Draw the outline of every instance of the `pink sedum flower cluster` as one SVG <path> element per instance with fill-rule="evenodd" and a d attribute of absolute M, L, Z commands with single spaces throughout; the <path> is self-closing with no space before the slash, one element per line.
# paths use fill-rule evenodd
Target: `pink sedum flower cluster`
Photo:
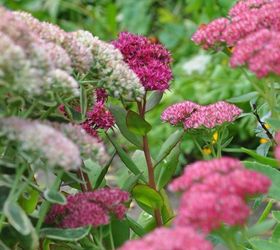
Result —
<path fill-rule="evenodd" d="M 279 65 L 280 60 L 279 53 L 280 48 L 279 44 L 280 24 L 280 18 L 279 14 L 280 10 L 280 2 L 277 0 L 242 0 L 237 2 L 229 12 L 228 18 L 220 18 L 213 21 L 207 25 L 202 25 L 194 35 L 193 34 L 192 40 L 206 49 L 212 48 L 217 49 L 222 48 L 224 45 L 228 47 L 233 47 L 232 57 L 230 63 L 232 67 L 235 67 L 243 65 L 248 65 L 249 69 L 255 73 L 260 78 L 267 76 L 270 73 L 280 74 Z"/>
<path fill-rule="evenodd" d="M 257 172 L 245 169 L 240 160 L 224 157 L 223 158 L 196 162 L 187 166 L 182 176 L 174 180 L 169 186 L 171 191 L 183 191 L 183 195 L 181 199 L 178 215 L 175 221 L 175 226 L 192 226 L 207 233 L 215 229 L 219 228 L 222 224 L 226 224 L 232 226 L 244 224 L 250 213 L 249 207 L 246 204 L 246 197 L 258 194 L 267 193 L 270 186 L 271 182 L 267 177 Z"/>
<path fill-rule="evenodd" d="M 113 41 L 112 44 L 121 51 L 125 61 L 129 66 L 136 74 L 139 78 L 142 84 L 146 90 L 156 90 L 163 91 L 169 88 L 169 83 L 172 78 L 172 73 L 170 68 L 171 58 L 169 51 L 160 44 L 155 44 L 151 42 L 148 38 L 138 35 L 133 34 L 128 32 L 121 32 L 117 40 Z"/>
<path fill-rule="evenodd" d="M 195 129 L 203 127 L 208 128 L 213 128 L 217 126 L 228 122 L 232 122 L 240 115 L 242 111 L 236 106 L 223 101 L 220 101 L 216 103 L 204 106 L 199 105 L 195 103 L 189 101 L 185 101 L 185 102 L 174 104 L 165 109 L 161 116 L 161 119 L 166 122 L 168 122 L 172 125 L 179 125 L 183 124 L 185 129 Z"/>
<path fill-rule="evenodd" d="M 184 249 L 193 250 L 212 250 L 213 246 L 194 230 L 190 227 L 182 227 L 170 228 L 170 229 L 161 227 L 155 230 L 151 233 L 147 235 L 142 239 L 129 241 L 122 246 L 119 250 L 137 250 L 141 249 L 146 250 L 186 250 Z"/>
<path fill-rule="evenodd" d="M 115 122 L 115 120 L 113 116 L 109 110 L 105 107 L 104 103 L 100 102 L 96 102 L 94 106 L 92 110 L 93 111 L 88 112 L 87 115 L 87 119 L 82 125 L 83 128 L 90 134 L 92 133 L 91 130 L 95 130 L 102 129 L 107 130 L 113 126 L 114 126 Z"/>
<path fill-rule="evenodd" d="M 110 214 L 114 214 L 118 219 L 122 219 L 125 214 L 127 209 L 123 203 L 129 200 L 129 194 L 126 192 L 119 189 L 107 188 L 103 188 L 92 192 L 80 193 L 67 196 L 67 205 L 61 205 L 57 204 L 53 205 L 46 218 L 46 223 L 51 224 L 58 227 L 65 228 L 74 228 L 91 225 L 95 227 L 108 224 L 110 221 Z"/>

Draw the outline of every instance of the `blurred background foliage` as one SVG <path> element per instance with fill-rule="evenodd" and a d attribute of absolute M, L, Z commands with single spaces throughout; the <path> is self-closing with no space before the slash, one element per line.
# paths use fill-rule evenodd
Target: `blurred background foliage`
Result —
<path fill-rule="evenodd" d="M 173 56 L 173 62 L 174 78 L 169 91 L 165 93 L 159 108 L 152 110 L 148 115 L 149 122 L 153 125 L 153 129 L 149 136 L 154 155 L 156 155 L 162 143 L 175 128 L 161 122 L 160 115 L 164 108 L 173 103 L 188 99 L 202 104 L 206 104 L 239 96 L 252 91 L 250 84 L 238 69 L 231 69 L 228 65 L 228 56 L 222 52 L 214 54 L 200 50 L 191 40 L 192 35 L 198 26 L 220 16 L 224 16 L 235 1 L 222 0 L 102 0 L 0 0 L 1 4 L 11 9 L 28 11 L 41 20 L 45 20 L 57 24 L 67 31 L 85 29 L 104 40 L 109 41 L 115 39 L 120 31 L 128 31 L 144 35 L 153 39 L 157 39 L 169 49 Z M 234 136 L 231 146 L 242 146 L 255 149 L 259 144 L 259 139 L 255 137 L 256 122 L 254 117 L 249 115 L 238 120 L 235 124 L 230 126 L 230 134 Z M 182 145 L 183 155 L 181 159 L 181 164 L 201 157 L 191 140 L 187 135 Z M 249 101 L 236 104 L 246 112 L 251 112 Z"/>

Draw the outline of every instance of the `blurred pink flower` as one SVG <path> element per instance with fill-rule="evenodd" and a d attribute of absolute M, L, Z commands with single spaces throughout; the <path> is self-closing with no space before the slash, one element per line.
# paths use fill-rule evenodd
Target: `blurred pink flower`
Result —
<path fill-rule="evenodd" d="M 187 192 L 183 194 L 180 205 L 179 209 L 178 214 L 175 220 L 175 226 L 191 226 L 197 229 L 199 229 L 206 233 L 218 228 L 224 223 L 231 226 L 244 224 L 246 220 L 249 215 L 249 209 L 243 199 L 238 196 L 234 195 L 222 195 L 218 193 L 213 192 L 210 190 L 207 192 Z"/>
<path fill-rule="evenodd" d="M 250 70 L 256 73 L 256 75 L 260 78 L 265 76 L 272 72 L 276 74 L 280 75 L 280 32 L 276 32 L 265 29 L 259 31 L 252 34 L 243 40 L 239 41 L 234 49 L 230 62 L 231 66 L 235 67 L 247 64 Z"/>
<path fill-rule="evenodd" d="M 212 250 L 213 248 L 210 242 L 204 239 L 203 236 L 194 231 L 191 227 L 187 227 L 163 228 L 164 227 L 156 229 L 152 232 L 148 234 L 141 239 L 136 240 L 132 240 L 125 243 L 119 250 L 140 250 L 138 249 L 145 250 L 186 250 L 184 249 L 193 250 Z"/>
<path fill-rule="evenodd" d="M 234 67 L 246 64 L 252 72 L 254 72 L 259 78 L 264 77 L 270 73 L 280 74 L 280 69 L 279 64 L 280 60 L 279 49 L 280 25 L 280 2 L 277 0 L 241 0 L 236 3 L 229 12 L 229 17 L 216 19 L 207 25 L 202 25 L 193 36 L 192 40 L 206 49 L 213 48 L 215 49 L 223 47 L 227 47 L 232 48 L 231 66 Z"/>

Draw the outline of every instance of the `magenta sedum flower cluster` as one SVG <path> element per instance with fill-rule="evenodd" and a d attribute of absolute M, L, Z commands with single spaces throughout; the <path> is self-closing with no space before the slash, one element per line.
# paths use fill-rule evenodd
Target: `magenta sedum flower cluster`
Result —
<path fill-rule="evenodd" d="M 163 91 L 169 88 L 169 83 L 172 78 L 172 73 L 170 68 L 171 58 L 169 51 L 160 44 L 155 44 L 150 41 L 145 37 L 133 34 L 126 32 L 120 32 L 118 39 L 112 42 L 113 45 L 120 50 L 124 57 L 125 61 L 129 66 L 136 74 L 139 78 L 142 84 L 146 90 L 156 90 Z"/>

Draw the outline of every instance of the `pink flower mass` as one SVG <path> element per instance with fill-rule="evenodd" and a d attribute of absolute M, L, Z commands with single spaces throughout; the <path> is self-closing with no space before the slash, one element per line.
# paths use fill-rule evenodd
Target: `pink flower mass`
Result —
<path fill-rule="evenodd" d="M 212 48 L 217 49 L 222 49 L 224 46 L 229 47 L 233 47 L 232 57 L 230 63 L 232 67 L 240 66 L 246 64 L 252 72 L 253 72 L 260 78 L 267 76 L 270 73 L 280 75 L 280 70 L 279 66 L 280 58 L 279 52 L 280 48 L 279 40 L 280 32 L 280 2 L 277 0 L 243 0 L 237 2 L 229 12 L 228 18 L 220 18 L 213 21 L 206 25 L 202 25 L 193 36 L 192 40 L 206 49 Z"/>
<path fill-rule="evenodd" d="M 53 205 L 51 209 L 46 218 L 46 223 L 54 225 L 58 227 L 65 228 L 75 228 L 84 226 L 91 225 L 95 227 L 102 225 L 108 224 L 110 220 L 110 214 L 114 214 L 118 219 L 122 219 L 124 216 L 127 209 L 123 203 L 129 200 L 129 195 L 127 192 L 116 189 L 104 188 L 92 192 L 80 193 L 67 196 L 67 205 L 59 205 L 57 204 Z"/>
<path fill-rule="evenodd" d="M 113 126 L 115 122 L 115 120 L 113 116 L 110 111 L 106 108 L 103 102 L 96 102 L 92 110 L 87 113 L 87 119 L 82 125 L 82 126 L 88 133 L 92 128 L 92 130 L 103 129 L 107 130 Z"/>
<path fill-rule="evenodd" d="M 203 238 L 203 236 L 194 231 L 191 227 L 182 227 L 170 228 L 170 229 L 161 227 L 155 230 L 151 233 L 147 235 L 142 239 L 129 241 L 122 246 L 119 250 L 180 250 L 186 250 L 184 249 L 193 250 L 212 250 L 213 246 L 208 241 Z"/>
<path fill-rule="evenodd" d="M 161 116 L 161 119 L 166 122 L 168 122 L 172 125 L 179 125 L 183 123 L 185 129 L 195 129 L 203 127 L 208 128 L 213 128 L 216 126 L 221 125 L 228 122 L 228 123 L 232 122 L 240 115 L 242 111 L 236 106 L 223 101 L 220 101 L 216 103 L 204 106 L 199 105 L 189 101 L 185 101 L 185 102 L 174 104 L 165 109 Z"/>
<path fill-rule="evenodd" d="M 267 177 L 257 172 L 245 169 L 241 162 L 236 159 L 225 157 L 206 161 L 198 161 L 186 167 L 183 175 L 172 182 L 169 186 L 170 191 L 183 191 L 180 205 L 178 215 L 175 220 L 175 226 L 192 226 L 207 233 L 218 228 L 223 224 L 231 225 L 231 226 L 244 224 L 249 215 L 250 210 L 246 203 L 246 198 L 254 195 L 267 193 L 272 182 Z"/>
<path fill-rule="evenodd" d="M 171 58 L 169 51 L 161 44 L 155 44 L 149 41 L 149 39 L 145 37 L 127 32 L 121 32 L 117 40 L 113 41 L 112 43 L 116 48 L 120 50 L 123 56 L 125 61 L 129 66 L 136 74 L 139 78 L 142 84 L 146 90 L 156 90 L 163 91 L 169 88 L 169 83 L 172 78 L 172 72 L 170 68 Z"/>

